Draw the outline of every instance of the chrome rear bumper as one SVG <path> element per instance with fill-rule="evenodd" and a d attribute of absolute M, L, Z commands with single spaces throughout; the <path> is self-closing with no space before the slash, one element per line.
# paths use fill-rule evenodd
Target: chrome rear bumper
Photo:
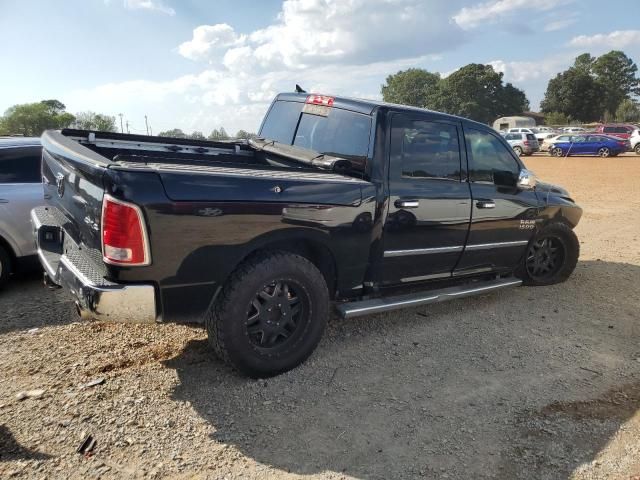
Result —
<path fill-rule="evenodd" d="M 111 322 L 142 323 L 152 323 L 158 321 L 154 286 L 147 284 L 121 284 L 105 280 L 92 260 L 83 255 L 80 249 L 69 239 L 64 239 L 65 234 L 60 221 L 60 213 L 53 207 L 37 207 L 31 211 L 31 220 L 39 259 L 45 272 L 45 284 L 61 286 L 69 290 L 74 298 L 78 311 L 82 317 Z"/>

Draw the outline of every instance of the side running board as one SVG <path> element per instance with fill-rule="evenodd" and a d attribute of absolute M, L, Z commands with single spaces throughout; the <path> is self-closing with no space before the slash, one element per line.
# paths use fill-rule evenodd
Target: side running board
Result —
<path fill-rule="evenodd" d="M 458 286 L 397 296 L 376 298 L 339 304 L 335 307 L 343 318 L 347 319 L 359 316 L 390 311 L 410 307 L 415 307 L 490 292 L 494 290 L 521 285 L 522 281 L 513 277 L 474 283 L 469 285 Z"/>

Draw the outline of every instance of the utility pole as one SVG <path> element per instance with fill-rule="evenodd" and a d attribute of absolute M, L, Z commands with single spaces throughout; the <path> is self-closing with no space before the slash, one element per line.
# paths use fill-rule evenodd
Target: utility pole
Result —
<path fill-rule="evenodd" d="M 126 122 L 127 133 L 129 134 L 130 133 L 129 124 L 130 126 L 128 119 Z"/>
<path fill-rule="evenodd" d="M 121 113 L 118 114 L 120 118 L 121 129 L 121 133 L 124 133 L 123 124 L 123 114 Z"/>
<path fill-rule="evenodd" d="M 148 137 L 149 133 L 149 128 L 147 115 L 145 115 L 144 118 L 145 118 L 145 122 L 147 134 Z"/>

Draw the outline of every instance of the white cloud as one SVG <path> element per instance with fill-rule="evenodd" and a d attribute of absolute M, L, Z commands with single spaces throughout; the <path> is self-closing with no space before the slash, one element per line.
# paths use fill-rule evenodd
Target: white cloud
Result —
<path fill-rule="evenodd" d="M 123 0 L 125 9 L 136 10 L 140 9 L 145 10 L 156 11 L 162 13 L 172 16 L 176 13 L 174 9 L 166 5 L 160 0 Z"/>
<path fill-rule="evenodd" d="M 595 47 L 601 47 L 622 48 L 630 46 L 636 46 L 640 44 L 640 30 L 619 30 L 606 34 L 598 34 L 590 36 L 582 35 L 572 38 L 568 44 L 569 46 L 582 48 Z"/>
<path fill-rule="evenodd" d="M 551 32 L 561 30 L 570 26 L 576 23 L 578 19 L 577 16 L 569 16 L 569 17 L 557 20 L 551 21 L 545 24 L 544 31 L 547 32 Z"/>
<path fill-rule="evenodd" d="M 569 66 L 573 60 L 574 55 L 570 54 L 560 54 L 546 57 L 539 60 L 531 61 L 512 61 L 494 60 L 486 63 L 493 67 L 496 72 L 504 73 L 504 77 L 506 81 L 518 83 L 528 82 L 536 80 L 542 80 L 546 81 Z"/>
<path fill-rule="evenodd" d="M 574 1 L 575 0 L 491 0 L 468 7 L 463 7 L 460 11 L 455 14 L 453 18 L 460 27 L 466 30 L 470 30 L 486 24 L 494 24 L 507 18 L 511 18 L 517 13 L 521 11 L 546 11 Z"/>
<path fill-rule="evenodd" d="M 242 34 L 237 33 L 228 24 L 203 25 L 194 29 L 192 39 L 179 45 L 178 52 L 187 58 L 214 62 L 222 58 L 227 67 L 237 69 L 241 63 L 272 70 L 281 68 L 298 69 L 330 64 L 364 64 L 401 57 L 405 58 L 440 52 L 454 47 L 464 41 L 463 31 L 451 20 L 451 2 L 446 0 L 285 0 L 275 23 L 265 28 Z"/>
<path fill-rule="evenodd" d="M 256 130 L 269 104 L 277 92 L 294 90 L 296 82 L 311 92 L 374 98 L 380 98 L 379 89 L 386 76 L 399 70 L 417 66 L 435 70 L 432 65 L 441 58 L 441 54 L 454 48 L 466 40 L 466 33 L 451 19 L 463 0 L 285 0 L 279 14 L 272 24 L 254 31 L 240 32 L 229 24 L 203 25 L 194 28 L 191 38 L 177 46 L 177 53 L 192 60 L 203 63 L 203 71 L 195 75 L 185 75 L 170 81 L 135 80 L 109 84 L 71 92 L 62 98 L 70 111 L 91 109 L 114 115 L 124 111 L 131 120 L 148 115 L 155 132 L 176 127 L 189 131 L 196 129 L 207 132 L 222 125 L 232 133 L 239 129 Z"/>
<path fill-rule="evenodd" d="M 178 48 L 178 52 L 183 56 L 192 60 L 205 60 L 211 58 L 214 54 L 218 54 L 223 49 L 240 45 L 245 41 L 246 37 L 237 35 L 234 30 L 230 25 L 224 23 L 213 25 L 204 25 L 196 27 L 193 31 L 193 35 L 192 39 L 181 44 Z"/>

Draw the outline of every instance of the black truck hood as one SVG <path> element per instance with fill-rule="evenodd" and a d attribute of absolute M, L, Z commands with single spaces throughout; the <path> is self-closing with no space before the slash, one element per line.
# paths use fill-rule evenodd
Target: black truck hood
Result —
<path fill-rule="evenodd" d="M 574 202 L 569 193 L 564 187 L 558 185 L 543 181 L 537 180 L 535 188 L 537 192 L 547 196 L 552 195 Z"/>

